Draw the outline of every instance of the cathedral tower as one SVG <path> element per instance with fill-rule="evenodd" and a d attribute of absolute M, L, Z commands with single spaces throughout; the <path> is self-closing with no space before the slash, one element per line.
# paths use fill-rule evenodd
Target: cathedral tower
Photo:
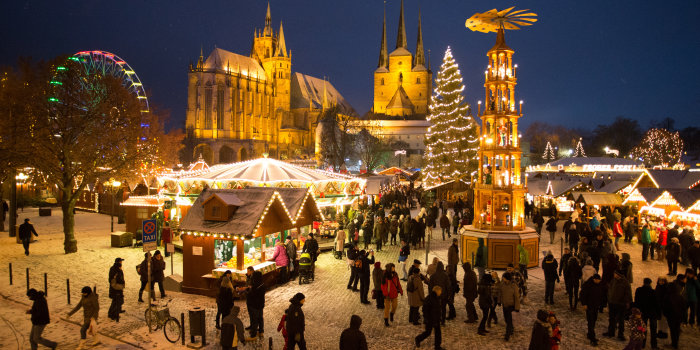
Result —
<path fill-rule="evenodd" d="M 268 5 L 265 20 L 265 25 L 262 31 L 256 30 L 254 35 L 253 51 L 250 56 L 257 60 L 264 69 L 267 76 L 267 81 L 272 83 L 274 91 L 272 106 L 272 113 L 282 113 L 290 111 L 291 60 L 291 52 L 287 51 L 282 22 L 280 22 L 279 31 L 276 36 L 272 28 L 270 6 L 268 2 Z"/>

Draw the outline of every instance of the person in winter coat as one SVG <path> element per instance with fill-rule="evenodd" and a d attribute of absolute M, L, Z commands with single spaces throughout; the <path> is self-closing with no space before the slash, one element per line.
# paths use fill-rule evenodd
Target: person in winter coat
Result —
<path fill-rule="evenodd" d="M 492 309 L 493 303 L 492 291 L 493 279 L 491 275 L 485 274 L 480 280 L 477 291 L 479 299 L 479 307 L 482 312 L 482 318 L 478 330 L 478 334 L 483 336 L 487 334 L 486 327 L 486 323 L 490 316 L 490 310 Z"/>
<path fill-rule="evenodd" d="M 550 251 L 545 258 L 542 263 L 542 268 L 544 272 L 545 282 L 545 304 L 555 304 L 553 299 L 555 283 L 560 281 L 557 273 L 558 263 Z"/>
<path fill-rule="evenodd" d="M 698 272 L 700 268 L 700 243 L 699 241 L 695 241 L 692 246 L 688 249 L 688 255 L 689 261 L 696 276 L 697 276 Z"/>
<path fill-rule="evenodd" d="M 256 338 L 259 332 L 262 339 L 264 331 L 264 325 L 263 310 L 265 306 L 265 300 L 266 288 L 263 282 L 263 274 L 259 271 L 254 271 L 251 276 L 251 283 L 247 292 L 246 303 L 250 319 L 250 332 L 251 338 Z"/>
<path fill-rule="evenodd" d="M 285 311 L 286 315 L 286 325 L 289 341 L 288 350 L 294 350 L 298 344 L 299 350 L 306 350 L 306 344 L 304 336 L 305 326 L 305 316 L 302 307 L 305 302 L 305 296 L 301 293 L 296 293 L 290 300 L 290 307 Z"/>
<path fill-rule="evenodd" d="M 377 309 L 384 309 L 384 300 L 383 295 L 381 291 L 381 286 L 383 274 L 384 272 L 381 267 L 381 262 L 374 262 L 374 268 L 372 272 L 372 279 L 374 288 L 372 292 L 376 299 L 376 305 Z"/>
<path fill-rule="evenodd" d="M 631 314 L 627 323 L 627 327 L 630 333 L 630 337 L 628 345 L 622 350 L 642 350 L 646 336 L 647 331 L 646 326 L 643 320 L 641 311 L 638 308 L 634 307 L 630 310 Z"/>
<path fill-rule="evenodd" d="M 420 347 L 420 343 L 428 337 L 434 329 L 435 334 L 434 337 L 434 347 L 436 350 L 443 349 L 441 346 L 441 327 L 440 329 L 441 319 L 440 312 L 441 304 L 440 300 L 442 292 L 443 292 L 441 287 L 436 285 L 432 288 L 430 293 L 424 302 L 423 308 L 423 312 L 425 331 L 418 335 L 415 339 L 416 348 Z"/>
<path fill-rule="evenodd" d="M 98 296 L 89 286 L 84 286 L 81 291 L 82 296 L 80 301 L 68 314 L 69 318 L 71 316 L 81 308 L 83 309 L 83 324 L 80 329 L 81 341 L 81 345 L 84 344 L 87 337 L 87 330 L 90 328 L 91 322 L 97 323 L 99 312 L 99 301 Z M 94 334 L 94 343 L 99 343 L 99 341 L 96 334 Z"/>
<path fill-rule="evenodd" d="M 409 308 L 409 323 L 416 325 L 420 325 L 419 318 L 420 318 L 419 309 L 422 306 L 425 299 L 424 282 L 419 269 L 411 269 L 411 274 L 407 282 L 407 289 Z"/>
<path fill-rule="evenodd" d="M 403 281 L 407 281 L 409 274 L 406 269 L 406 262 L 410 254 L 410 246 L 406 241 L 402 240 L 401 242 L 402 246 L 399 252 L 399 256 L 398 261 L 401 266 L 402 273 L 403 275 L 401 279 Z"/>
<path fill-rule="evenodd" d="M 675 276 L 677 273 L 677 264 L 680 258 L 681 254 L 681 247 L 678 238 L 674 237 L 670 241 L 667 245 L 665 251 L 666 249 L 666 256 L 668 267 L 668 276 Z"/>
<path fill-rule="evenodd" d="M 399 229 L 399 225 L 398 216 L 394 215 L 391 220 L 389 226 L 389 232 L 391 237 L 390 240 L 390 244 L 393 245 L 397 245 L 397 236 Z"/>
<path fill-rule="evenodd" d="M 644 224 L 642 228 L 640 240 L 640 244 L 641 242 L 643 247 L 642 252 L 642 261 L 646 261 L 649 253 L 650 243 L 651 245 L 651 239 L 649 226 L 648 224 Z"/>
<path fill-rule="evenodd" d="M 678 239 L 681 246 L 681 263 L 684 265 L 690 265 L 689 262 L 688 250 L 690 249 L 695 241 L 694 235 L 691 229 L 687 225 L 683 230 L 683 232 L 679 235 Z"/>
<path fill-rule="evenodd" d="M 586 282 L 589 278 L 596 274 L 597 274 L 597 272 L 595 268 L 591 259 L 587 259 L 585 263 L 585 264 L 581 270 L 582 273 L 581 278 L 581 282 L 582 284 Z"/>
<path fill-rule="evenodd" d="M 539 238 L 541 241 L 541 232 L 544 222 L 544 220 L 539 210 L 536 210 L 534 215 L 532 219 L 533 224 L 535 224 L 535 228 Z"/>
<path fill-rule="evenodd" d="M 139 295 L 138 302 L 143 302 L 142 296 L 143 292 L 148 284 L 149 277 L 148 272 L 148 261 L 151 260 L 151 255 L 149 251 L 144 254 L 144 259 L 137 267 L 137 273 L 139 274 L 140 278 L 141 285 L 139 291 Z M 152 297 L 154 294 L 152 287 L 150 293 Z"/>
<path fill-rule="evenodd" d="M 440 298 L 441 306 L 441 316 L 440 321 L 443 326 L 447 317 L 446 309 L 448 302 L 448 297 L 451 291 L 451 281 L 445 270 L 442 262 L 438 262 L 437 265 L 436 272 L 430 276 L 429 287 L 431 291 L 435 285 L 440 286 L 442 291 Z"/>
<path fill-rule="evenodd" d="M 600 275 L 595 274 L 582 285 L 580 296 L 580 301 L 586 313 L 587 327 L 588 328 L 587 337 L 590 341 L 592 346 L 597 346 L 598 340 L 595 333 L 595 327 L 600 307 L 601 307 L 605 292 L 604 288 L 601 282 L 602 280 Z"/>
<path fill-rule="evenodd" d="M 466 301 L 467 320 L 463 321 L 466 323 L 475 323 L 478 319 L 474 302 L 478 296 L 477 281 L 477 275 L 473 270 L 470 263 L 468 261 L 462 265 L 464 271 L 463 290 L 463 295 Z"/>
<path fill-rule="evenodd" d="M 360 300 L 362 304 L 370 304 L 368 297 L 370 286 L 371 275 L 370 274 L 370 267 L 374 264 L 375 260 L 373 251 L 370 251 L 368 255 L 364 250 L 360 252 L 358 257 L 361 261 L 361 267 L 359 268 L 360 290 Z"/>
<path fill-rule="evenodd" d="M 25 251 L 25 255 L 28 256 L 29 254 L 29 247 L 31 239 L 31 234 L 35 234 L 33 235 L 37 237 L 39 236 L 30 221 L 30 219 L 26 218 L 23 224 L 20 225 L 18 229 L 18 238 L 22 243 Z"/>
<path fill-rule="evenodd" d="M 339 350 L 368 350 L 368 346 L 366 338 L 364 334 L 360 329 L 362 323 L 362 319 L 357 315 L 352 315 L 350 321 L 350 327 L 346 329 L 341 333 L 340 339 L 340 343 Z"/>
<path fill-rule="evenodd" d="M 116 258 L 114 263 L 110 269 L 108 274 L 109 288 L 109 296 L 112 301 L 108 313 L 108 317 L 114 321 L 119 322 L 120 314 L 122 312 L 122 306 L 124 302 L 124 296 L 123 291 L 125 286 L 125 282 L 122 267 L 122 263 L 124 260 L 120 258 Z"/>
<path fill-rule="evenodd" d="M 553 244 L 555 234 L 557 230 L 557 221 L 556 217 L 552 216 L 550 216 L 546 223 L 546 228 L 550 235 L 550 244 Z"/>
<path fill-rule="evenodd" d="M 382 218 L 377 218 L 375 221 L 373 229 L 373 240 L 376 246 L 377 251 L 380 252 L 382 247 L 382 239 L 384 227 Z"/>
<path fill-rule="evenodd" d="M 496 311 L 497 307 L 502 305 L 501 302 L 501 295 L 500 284 L 501 282 L 497 271 L 491 271 L 491 275 L 492 277 L 493 283 L 491 287 L 492 299 L 493 300 L 490 312 L 489 313 L 489 317 L 487 320 L 487 327 L 491 329 L 491 320 L 494 324 L 498 324 L 498 315 Z"/>
<path fill-rule="evenodd" d="M 453 234 L 457 235 L 459 230 L 460 224 L 460 218 L 459 214 L 455 214 L 452 218 L 451 220 L 451 224 L 453 229 Z"/>
<path fill-rule="evenodd" d="M 485 273 L 485 269 L 487 265 L 488 259 L 487 254 L 488 256 L 488 251 L 483 238 L 478 238 L 478 246 L 475 257 L 475 262 L 474 264 L 477 269 L 480 281 L 482 279 Z"/>
<path fill-rule="evenodd" d="M 313 233 L 309 233 L 308 237 L 309 237 L 305 242 L 302 252 L 306 252 L 309 253 L 311 258 L 314 263 L 317 261 L 317 257 L 319 252 L 319 248 L 317 240 L 314 238 L 314 234 Z M 368 233 L 370 238 L 371 236 L 372 235 Z"/>
<path fill-rule="evenodd" d="M 687 268 L 686 273 L 685 298 L 689 312 L 686 310 L 683 315 L 688 314 L 688 319 L 683 321 L 684 324 L 688 323 L 692 326 L 695 325 L 696 317 L 699 325 L 700 323 L 700 315 L 697 311 L 698 303 L 698 293 L 700 293 L 700 283 L 695 272 L 692 268 Z"/>
<path fill-rule="evenodd" d="M 346 255 L 347 256 L 349 267 L 350 265 L 351 273 L 350 278 L 347 285 L 347 289 L 350 289 L 354 291 L 358 291 L 357 286 L 359 282 L 359 268 L 355 266 L 355 261 L 359 258 L 359 252 L 357 246 L 357 244 L 353 244 L 353 245 L 348 251 Z"/>
<path fill-rule="evenodd" d="M 39 344 L 49 348 L 55 349 L 57 347 L 57 343 L 46 339 L 41 336 L 47 324 L 50 324 L 50 316 L 47 302 L 45 298 L 44 293 L 32 288 L 27 291 L 27 295 L 32 302 L 32 307 L 26 313 L 31 315 L 32 328 L 31 329 L 29 338 L 30 344 L 32 349 L 37 349 Z"/>
<path fill-rule="evenodd" d="M 231 308 L 234 304 L 233 295 L 233 286 L 229 276 L 223 276 L 217 297 L 217 301 L 216 299 L 218 309 L 217 316 L 220 311 L 222 319 L 228 315 L 231 310 Z M 221 330 L 221 327 L 218 318 L 216 321 L 216 328 Z"/>
<path fill-rule="evenodd" d="M 443 242 L 445 239 L 445 235 L 447 232 L 447 235 L 448 239 L 451 235 L 450 234 L 450 220 L 448 216 L 443 212 L 441 216 L 439 221 L 442 232 L 442 236 Z"/>
<path fill-rule="evenodd" d="M 381 286 L 385 304 L 384 315 L 385 326 L 389 327 L 389 321 L 394 322 L 394 315 L 397 309 L 398 303 L 398 294 L 403 295 L 402 287 L 397 274 L 395 271 L 395 265 L 392 263 L 388 263 L 385 267 L 385 271 Z"/>
<path fill-rule="evenodd" d="M 519 259 L 518 264 L 519 270 L 522 275 L 526 281 L 528 279 L 527 268 L 529 264 L 529 254 L 527 250 L 520 244 L 519 243 L 517 247 Z"/>
<path fill-rule="evenodd" d="M 633 265 L 631 261 L 631 256 L 627 253 L 623 253 L 621 254 L 622 258 L 619 264 L 619 269 L 625 272 L 625 276 L 626 278 L 630 283 L 630 284 L 634 283 L 633 276 Z"/>
<path fill-rule="evenodd" d="M 561 278 L 563 272 L 565 276 L 569 266 L 568 264 L 568 260 L 574 255 L 570 252 L 569 248 L 564 248 L 563 254 L 561 258 L 560 264 L 558 268 L 558 274 Z M 565 281 L 565 287 L 568 287 L 566 279 L 564 279 Z"/>
<path fill-rule="evenodd" d="M 579 260 L 575 257 L 571 257 L 568 261 L 568 267 L 564 275 L 565 283 L 569 300 L 570 310 L 574 311 L 576 310 L 579 298 L 579 282 L 582 276 L 582 269 L 580 265 Z"/>
<path fill-rule="evenodd" d="M 292 279 L 292 274 L 294 273 L 295 267 L 294 263 L 296 262 L 297 256 L 297 247 L 294 242 L 290 234 L 286 239 L 285 247 L 285 251 L 289 261 L 288 266 L 288 277 Z M 340 247 L 336 246 L 336 251 L 342 252 L 344 251 L 345 235 L 345 230 L 339 230 L 338 233 L 336 245 L 340 242 Z"/>
<path fill-rule="evenodd" d="M 634 303 L 635 308 L 640 310 L 643 322 L 649 327 L 651 338 L 651 348 L 657 348 L 657 321 L 661 316 L 661 308 L 657 302 L 655 292 L 652 286 L 652 280 L 649 278 L 644 278 L 643 285 L 635 290 Z"/>
<path fill-rule="evenodd" d="M 556 317 L 555 313 L 550 311 L 549 313 L 548 320 L 551 326 L 552 330 L 552 334 L 550 338 L 551 350 L 559 350 L 559 345 L 561 342 L 562 335 L 559 326 L 560 323 Z"/>
<path fill-rule="evenodd" d="M 568 242 L 570 250 L 574 253 L 578 253 L 578 246 L 580 241 L 581 229 L 582 225 L 577 217 L 568 228 L 566 231 L 568 236 Z"/>
<path fill-rule="evenodd" d="M 286 246 L 280 242 L 275 243 L 275 249 L 273 255 L 268 261 L 274 261 L 278 271 L 278 279 L 277 283 L 282 284 L 287 282 L 287 275 L 289 260 L 286 250 Z"/>
<path fill-rule="evenodd" d="M 686 301 L 683 294 L 686 279 L 684 275 L 678 275 L 674 282 L 668 284 L 667 290 L 665 298 L 661 300 L 662 304 L 663 313 L 668 323 L 673 348 L 678 348 L 678 343 L 680 332 L 680 327 L 686 306 Z"/>
<path fill-rule="evenodd" d="M 434 257 L 432 261 L 428 266 L 426 271 L 426 275 L 429 276 L 430 276 L 436 273 L 437 267 L 438 262 L 440 261 L 438 257 Z"/>
<path fill-rule="evenodd" d="M 632 296 L 631 287 L 625 276 L 625 272 L 619 270 L 615 272 L 614 278 L 610 283 L 608 287 L 609 322 L 608 327 L 608 332 L 604 333 L 603 336 L 614 337 L 616 325 L 618 329 L 618 339 L 625 341 L 624 334 L 624 323 L 625 313 L 629 308 L 632 301 Z"/>
<path fill-rule="evenodd" d="M 657 228 L 658 238 L 657 242 L 658 254 L 657 256 L 658 260 L 663 260 L 665 259 L 667 243 L 671 240 L 668 239 L 668 231 L 664 226 L 660 225 Z"/>
<path fill-rule="evenodd" d="M 453 272 L 456 276 L 456 269 L 459 263 L 460 263 L 458 243 L 458 238 L 453 238 L 452 243 L 448 249 L 447 270 Z"/>
<path fill-rule="evenodd" d="M 502 275 L 503 278 L 500 284 L 500 298 L 503 310 L 504 319 L 506 323 L 506 332 L 504 337 L 507 342 L 513 334 L 514 330 L 512 318 L 512 311 L 519 312 L 520 308 L 520 294 L 518 285 L 513 280 L 513 275 L 507 272 Z"/>
<path fill-rule="evenodd" d="M 241 308 L 232 304 L 222 321 L 220 341 L 223 350 L 230 350 L 237 349 L 239 344 L 245 344 L 246 340 L 245 333 L 242 321 L 238 317 Z"/>
<path fill-rule="evenodd" d="M 552 330 L 551 325 L 548 321 L 549 312 L 542 310 L 538 310 L 537 315 L 537 319 L 534 323 L 529 346 L 528 350 L 551 350 L 551 344 Z"/>
<path fill-rule="evenodd" d="M 152 259 L 151 266 L 152 278 L 151 286 L 151 290 L 154 291 L 155 284 L 158 284 L 161 297 L 162 298 L 166 297 L 165 291 L 163 285 L 164 275 L 164 271 L 166 267 L 166 264 L 160 251 L 156 250 Z M 155 292 L 152 297 L 155 301 Z"/>

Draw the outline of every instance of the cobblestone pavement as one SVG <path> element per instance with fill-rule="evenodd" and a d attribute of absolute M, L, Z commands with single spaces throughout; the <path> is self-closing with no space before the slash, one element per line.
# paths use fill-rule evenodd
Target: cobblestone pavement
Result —
<path fill-rule="evenodd" d="M 62 236 L 60 226 L 60 213 L 50 219 L 34 217 L 30 210 L 28 216 L 32 218 L 40 235 L 38 243 L 32 245 L 32 255 L 25 257 L 20 246 L 8 238 L 0 238 L 0 278 L 5 279 L 8 274 L 8 263 L 13 262 L 14 285 L 0 284 L 0 294 L 12 300 L 27 302 L 24 269 L 30 267 L 31 287 L 43 289 L 43 272 L 49 272 L 49 300 L 53 322 L 46 329 L 47 338 L 61 339 L 60 349 L 73 349 L 78 340 L 77 326 L 60 321 L 70 309 L 66 302 L 65 279 L 70 277 L 73 305 L 77 302 L 79 288 L 84 285 L 97 285 L 101 304 L 101 333 L 140 348 L 161 349 L 181 347 L 166 342 L 161 331 L 149 335 L 144 325 L 143 316 L 144 304 L 136 302 L 139 283 L 134 267 L 144 257 L 139 249 L 125 248 L 109 248 L 109 217 L 95 214 L 79 213 L 76 218 L 76 232 L 80 249 L 79 253 L 67 255 L 62 253 Z M 282 337 L 276 330 L 280 317 L 289 304 L 288 300 L 297 292 L 305 293 L 306 338 L 309 349 L 337 349 L 340 332 L 349 325 L 350 315 L 357 314 L 363 318 L 362 329 L 368 338 L 370 349 L 414 348 L 413 339 L 423 328 L 408 323 L 407 298 L 401 296 L 395 322 L 389 327 L 384 327 L 382 313 L 372 305 L 360 305 L 358 293 L 346 289 L 349 270 L 344 260 L 337 260 L 329 253 L 323 253 L 317 261 L 315 282 L 299 286 L 296 280 L 267 292 L 265 312 L 265 338 L 272 337 L 275 349 L 281 349 Z M 508 343 L 502 339 L 505 329 L 502 314 L 488 336 L 482 337 L 476 334 L 477 325 L 462 323 L 466 316 L 463 296 L 456 296 L 457 319 L 447 323 L 443 330 L 443 347 L 450 349 L 467 349 L 480 346 L 490 349 L 527 349 L 532 325 L 537 309 L 543 308 L 544 284 L 541 268 L 534 268 L 529 271 L 529 303 L 522 306 L 520 313 L 514 313 L 515 334 Z M 561 349 L 590 349 L 585 337 L 586 325 L 583 311 L 570 312 L 562 286 L 555 293 L 555 305 L 548 308 L 555 312 L 561 321 L 562 340 Z M 117 255 L 125 259 L 124 268 L 127 283 L 125 308 L 127 312 L 118 324 L 106 318 L 109 302 L 106 294 L 108 269 Z M 206 297 L 169 292 L 171 315 L 179 315 L 195 305 L 207 309 L 207 349 L 216 349 L 218 334 L 213 325 L 216 311 L 214 300 Z M 623 251 L 631 254 L 634 268 L 633 289 L 639 286 L 644 277 L 655 279 L 666 272 L 665 263 L 656 261 L 641 262 L 641 245 L 620 243 Z M 683 328 L 680 344 L 682 349 L 695 349 L 700 340 L 698 329 Z M 448 241 L 443 241 L 435 232 L 429 260 L 434 256 L 446 261 Z M 397 261 L 399 247 L 389 246 L 375 256 L 383 264 Z M 560 256 L 559 232 L 552 246 L 544 237 L 540 250 L 552 250 L 558 260 Z M 602 337 L 598 349 L 621 349 L 627 344 Z M 5 328 L 0 334 L 2 348 L 14 348 L 14 335 Z M 10 312 L 19 335 L 28 333 L 28 322 Z M 607 326 L 607 312 L 600 315 L 596 334 L 602 334 Z M 425 249 L 413 250 L 409 260 L 418 259 L 425 263 Z M 175 254 L 175 273 L 181 273 L 181 255 Z M 424 340 L 421 349 L 432 348 L 433 337 Z M 7 310 L 1 305 L 0 316 L 9 319 Z M 247 314 L 243 309 L 241 317 L 244 323 L 249 324 Z M 236 305 L 245 309 L 245 301 L 236 301 Z M 458 269 L 458 280 L 462 281 L 462 270 Z M 71 321 L 80 321 L 79 314 L 72 317 Z M 660 340 L 660 346 L 667 341 Z"/>

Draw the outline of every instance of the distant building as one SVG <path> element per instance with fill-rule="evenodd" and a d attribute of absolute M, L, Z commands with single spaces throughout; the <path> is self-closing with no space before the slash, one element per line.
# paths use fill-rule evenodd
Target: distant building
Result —
<path fill-rule="evenodd" d="M 188 76 L 188 101 L 186 115 L 186 126 L 200 142 L 194 149 L 194 158 L 202 157 L 208 164 L 227 163 L 259 157 L 264 153 L 279 159 L 313 157 L 318 116 L 327 108 L 337 104 L 345 114 L 354 115 L 354 110 L 328 81 L 292 71 L 292 54 L 287 49 L 282 23 L 277 33 L 272 30 L 270 8 L 268 3 L 264 29 L 255 31 L 251 54 L 242 55 L 218 48 L 214 49 L 205 60 L 202 52 L 196 65 L 190 64 Z"/>

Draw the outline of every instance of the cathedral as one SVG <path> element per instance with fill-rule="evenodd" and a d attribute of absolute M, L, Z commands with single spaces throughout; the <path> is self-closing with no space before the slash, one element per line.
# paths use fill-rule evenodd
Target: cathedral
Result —
<path fill-rule="evenodd" d="M 292 71 L 292 52 L 287 49 L 282 22 L 277 33 L 272 28 L 270 8 L 268 4 L 264 28 L 254 30 L 252 50 L 249 55 L 241 55 L 217 47 L 205 58 L 202 51 L 196 65 L 190 64 L 188 75 L 188 96 L 186 116 L 187 131 L 199 142 L 194 151 L 194 158 L 202 157 L 208 164 L 236 162 L 259 157 L 266 154 L 279 159 L 300 159 L 313 157 L 317 141 L 315 135 L 319 117 L 324 110 L 337 105 L 344 114 L 354 116 L 355 111 L 329 81 Z"/>

